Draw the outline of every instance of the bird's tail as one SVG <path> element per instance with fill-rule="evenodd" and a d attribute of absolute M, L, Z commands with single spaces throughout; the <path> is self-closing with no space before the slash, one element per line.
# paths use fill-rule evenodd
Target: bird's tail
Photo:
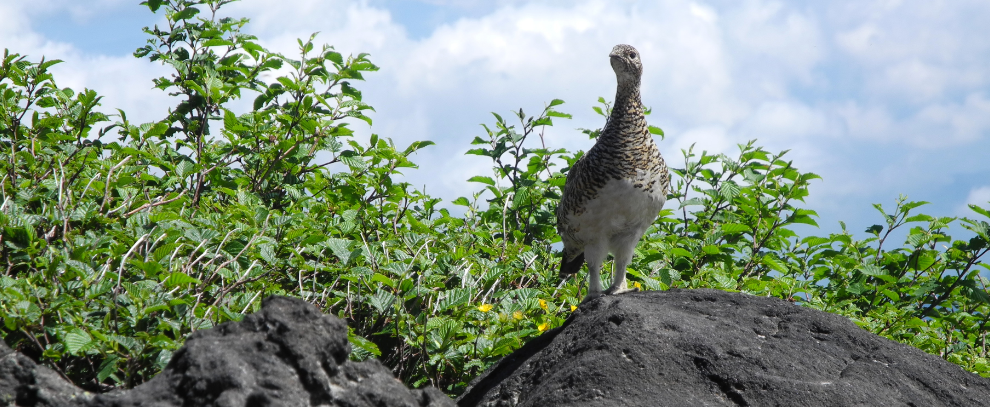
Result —
<path fill-rule="evenodd" d="M 562 257 L 561 264 L 559 272 L 559 277 L 562 279 L 569 277 L 569 276 L 577 273 L 580 269 L 585 260 L 583 252 L 582 252 L 572 259 L 568 260 L 566 255 Z"/>

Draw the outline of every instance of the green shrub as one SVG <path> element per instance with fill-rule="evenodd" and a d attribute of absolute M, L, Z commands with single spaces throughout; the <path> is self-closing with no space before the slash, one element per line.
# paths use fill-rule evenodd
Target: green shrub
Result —
<path fill-rule="evenodd" d="M 492 175 L 472 177 L 479 190 L 452 203 L 464 207 L 464 215 L 453 215 L 435 199 L 394 178 L 407 168 L 415 168 L 410 155 L 432 143 L 424 140 L 402 148 L 374 134 L 365 144 L 353 139 L 350 124 L 372 124 L 355 83 L 378 68 L 363 54 L 347 57 L 310 39 L 299 42 L 298 60 L 270 52 L 243 31 L 248 20 L 215 17 L 224 0 L 145 2 L 152 11 L 164 11 L 168 26 L 145 29 L 150 41 L 134 55 L 171 66 L 175 73 L 154 83 L 177 98 L 177 103 L 157 123 L 131 124 L 123 111 L 102 114 L 96 91 L 59 88 L 47 68 L 60 61 L 33 61 L 5 51 L 0 72 L 0 145 L 6 152 L 0 164 L 0 250 L 6 266 L 0 279 L 0 331 L 9 345 L 51 367 L 82 387 L 96 391 L 139 385 L 161 370 L 188 334 L 256 311 L 262 297 L 274 294 L 299 296 L 348 321 L 354 359 L 378 357 L 412 387 L 430 383 L 456 395 L 471 378 L 546 329 L 559 326 L 582 296 L 578 278 L 558 282 L 554 211 L 567 170 L 581 155 L 543 144 L 543 129 L 570 115 L 557 111 L 564 102 L 553 99 L 537 117 L 514 111 L 511 124 L 500 116 L 475 139 L 469 154 L 487 157 L 493 164 Z M 709 287 L 775 296 L 849 317 L 866 329 L 918 347 L 990 378 L 986 357 L 987 288 L 978 271 L 985 269 L 990 211 L 972 205 L 976 219 L 937 218 L 910 213 L 923 203 L 900 200 L 883 225 L 869 227 L 872 238 L 857 242 L 848 231 L 826 237 L 800 237 L 788 228 L 795 224 L 815 224 L 813 210 L 798 208 L 816 175 L 799 171 L 793 164 L 750 143 L 741 146 L 738 158 L 686 151 L 667 208 L 641 244 L 630 271 L 632 281 L 645 289 Z M 891 250 L 890 231 L 913 224 L 903 246 Z M 946 232 L 958 224 L 974 234 L 968 241 L 952 240 Z M 250 111 L 233 111 L 230 102 L 245 96 L 255 98 Z M 594 139 L 600 130 L 583 130 Z M 607 116 L 608 105 L 594 109 Z"/>

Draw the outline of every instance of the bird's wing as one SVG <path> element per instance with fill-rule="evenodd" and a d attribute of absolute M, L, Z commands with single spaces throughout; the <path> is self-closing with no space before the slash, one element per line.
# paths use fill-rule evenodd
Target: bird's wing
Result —
<path fill-rule="evenodd" d="M 583 252 L 583 246 L 582 242 L 576 241 L 573 235 L 570 231 L 573 226 L 568 224 L 569 216 L 579 212 L 582 204 L 581 195 L 587 192 L 581 191 L 582 187 L 587 187 L 585 178 L 588 164 L 587 155 L 585 155 L 576 162 L 568 172 L 563 191 L 556 213 L 557 217 L 557 229 L 564 245 L 564 255 L 566 259 L 572 259 Z"/>
<path fill-rule="evenodd" d="M 578 159 L 568 172 L 560 201 L 557 210 L 557 220 L 558 232 L 566 225 L 566 218 L 568 214 L 572 214 L 576 210 L 579 203 L 577 198 L 579 194 L 578 190 L 585 170 L 587 154 Z"/>
<path fill-rule="evenodd" d="M 557 229 L 564 247 L 559 272 L 560 277 L 564 278 L 579 271 L 584 262 L 584 244 L 576 239 L 572 231 L 574 226 L 568 224 L 569 216 L 580 210 L 580 189 L 583 182 L 587 164 L 587 154 L 578 159 L 568 172 L 560 201 L 557 208 Z"/>

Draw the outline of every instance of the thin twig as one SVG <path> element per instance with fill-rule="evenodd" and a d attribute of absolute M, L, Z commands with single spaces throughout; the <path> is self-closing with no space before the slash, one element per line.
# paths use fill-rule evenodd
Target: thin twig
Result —
<path fill-rule="evenodd" d="M 104 198 L 101 204 L 99 211 L 103 211 L 106 204 L 110 199 L 110 195 L 109 191 L 111 183 L 110 180 L 114 172 L 129 161 L 131 158 L 131 156 L 126 156 L 121 162 L 117 164 L 108 171 L 106 179 L 105 192 Z"/>
<path fill-rule="evenodd" d="M 167 204 L 175 201 L 181 198 L 185 194 L 187 190 L 182 190 L 179 195 L 171 199 L 166 200 L 162 201 L 152 202 L 147 203 L 138 208 L 124 214 L 123 217 L 128 217 L 142 210 L 150 208 Z"/>

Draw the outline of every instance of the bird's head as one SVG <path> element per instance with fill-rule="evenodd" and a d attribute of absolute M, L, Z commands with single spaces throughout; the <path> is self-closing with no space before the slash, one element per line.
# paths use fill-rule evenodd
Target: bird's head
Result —
<path fill-rule="evenodd" d="M 642 73 L 642 65 L 639 52 L 634 47 L 624 44 L 619 44 L 614 47 L 609 55 L 611 65 L 617 77 L 619 84 L 638 82 Z"/>

